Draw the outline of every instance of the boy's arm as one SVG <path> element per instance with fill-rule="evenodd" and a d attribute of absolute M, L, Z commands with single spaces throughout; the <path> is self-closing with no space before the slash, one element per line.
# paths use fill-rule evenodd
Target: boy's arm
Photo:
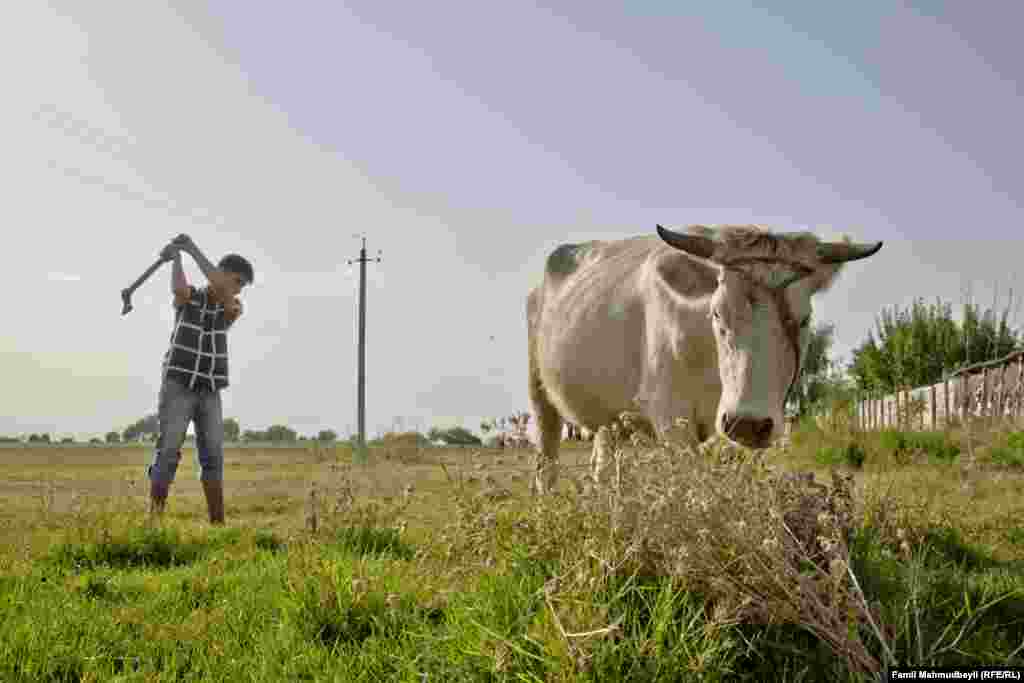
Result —
<path fill-rule="evenodd" d="M 175 250 L 173 257 L 172 280 L 172 292 L 174 295 L 174 304 L 177 308 L 185 304 L 190 298 L 191 291 L 182 266 L 180 250 Z"/>
<path fill-rule="evenodd" d="M 194 242 L 186 235 L 180 235 L 176 240 L 183 250 L 192 255 L 197 264 L 221 299 L 226 299 L 230 288 L 229 276 L 215 267 L 205 256 Z"/>

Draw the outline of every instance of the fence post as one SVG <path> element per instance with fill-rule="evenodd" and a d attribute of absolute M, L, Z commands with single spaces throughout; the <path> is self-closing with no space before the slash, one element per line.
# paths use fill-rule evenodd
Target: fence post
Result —
<path fill-rule="evenodd" d="M 901 410 L 903 402 L 901 394 L 903 393 L 899 387 L 896 391 L 895 412 L 895 426 L 897 430 L 904 430 L 903 417 L 904 419 L 903 411 Z"/>
<path fill-rule="evenodd" d="M 969 417 L 969 407 L 970 403 L 969 390 L 968 373 L 964 373 L 961 378 L 961 393 L 962 415 L 965 425 Z"/>
<path fill-rule="evenodd" d="M 1024 405 L 1024 354 L 1021 354 L 1018 358 L 1018 378 L 1017 387 L 1015 387 L 1016 401 L 1016 416 L 1019 420 L 1022 414 L 1022 405 Z"/>
<path fill-rule="evenodd" d="M 913 429 L 911 413 L 909 389 L 905 387 L 903 390 L 902 403 L 902 409 L 903 429 L 909 431 Z"/>
<path fill-rule="evenodd" d="M 982 368 L 981 407 L 981 412 L 983 419 L 983 424 L 990 424 L 991 412 L 989 402 L 990 396 L 988 382 L 988 367 Z"/>
<path fill-rule="evenodd" d="M 901 428 L 909 432 L 912 428 L 912 424 L 909 400 L 909 391 L 905 386 L 902 393 L 902 410 L 901 417 L 902 423 Z"/>
<path fill-rule="evenodd" d="M 1005 419 L 1006 389 L 1006 369 L 1009 363 L 1003 363 L 999 369 L 999 381 L 998 385 L 999 389 L 996 400 L 998 404 L 994 407 L 996 414 L 996 421 L 1001 422 Z"/>
<path fill-rule="evenodd" d="M 936 385 L 932 384 L 930 387 L 930 429 L 934 431 L 937 427 L 937 412 L 936 389 Z"/>
<path fill-rule="evenodd" d="M 944 418 L 944 427 L 948 427 L 950 419 L 950 384 L 947 376 L 944 381 L 944 403 L 945 407 Z"/>

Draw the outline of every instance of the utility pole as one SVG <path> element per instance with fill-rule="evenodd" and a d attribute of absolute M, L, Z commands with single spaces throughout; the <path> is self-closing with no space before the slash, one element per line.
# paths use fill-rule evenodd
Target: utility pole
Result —
<path fill-rule="evenodd" d="M 347 264 L 360 263 L 359 320 L 358 353 L 357 419 L 358 431 L 355 458 L 361 463 L 365 463 L 367 459 L 365 424 L 365 337 L 366 289 L 366 263 L 372 261 L 381 262 L 379 255 L 376 259 L 368 259 L 366 255 L 366 239 L 363 235 L 359 258 L 354 260 L 349 260 Z M 381 254 L 380 249 L 377 254 Z"/>

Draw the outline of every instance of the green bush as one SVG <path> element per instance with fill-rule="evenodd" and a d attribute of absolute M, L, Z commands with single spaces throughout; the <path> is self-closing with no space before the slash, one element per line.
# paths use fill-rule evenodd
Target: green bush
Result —
<path fill-rule="evenodd" d="M 989 456 L 993 463 L 1009 467 L 1020 468 L 1024 467 L 1024 432 L 1013 432 L 1007 436 L 1005 445 L 997 445 L 990 449 Z"/>
<path fill-rule="evenodd" d="M 859 443 L 852 442 L 842 446 L 828 446 L 818 449 L 815 460 L 822 465 L 831 466 L 843 465 L 858 469 L 862 467 L 866 457 L 866 453 L 863 447 Z"/>
<path fill-rule="evenodd" d="M 1019 468 L 1024 467 L 1024 451 L 1001 446 L 997 446 L 990 450 L 990 457 L 993 463 L 1009 467 Z"/>
<path fill-rule="evenodd" d="M 953 460 L 960 454 L 960 447 L 941 432 L 906 432 L 895 430 L 883 430 L 880 435 L 880 444 L 883 450 L 892 452 L 897 459 L 907 459 L 918 453 L 923 453 L 930 459 L 949 461 Z"/>

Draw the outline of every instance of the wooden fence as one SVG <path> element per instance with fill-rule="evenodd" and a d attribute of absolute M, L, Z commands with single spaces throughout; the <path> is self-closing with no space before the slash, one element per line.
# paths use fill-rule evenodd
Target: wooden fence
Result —
<path fill-rule="evenodd" d="M 871 398 L 858 402 L 856 416 L 860 429 L 871 430 L 892 428 L 929 430 L 942 428 L 952 420 L 961 421 L 966 417 L 999 418 L 1020 422 L 1024 416 L 1024 351 L 1019 351 L 1001 359 L 970 366 L 954 373 L 943 382 L 929 386 L 905 389 L 881 398 Z"/>

